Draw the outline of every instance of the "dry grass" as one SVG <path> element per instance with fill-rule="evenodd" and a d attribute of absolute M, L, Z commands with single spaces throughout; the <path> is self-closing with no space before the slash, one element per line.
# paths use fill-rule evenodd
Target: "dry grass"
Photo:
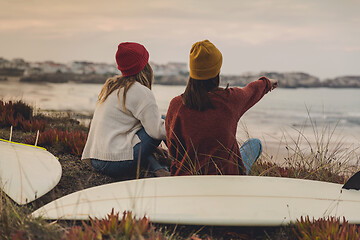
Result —
<path fill-rule="evenodd" d="M 30 216 L 32 209 L 26 206 L 19 206 L 14 203 L 0 190 L 0 239 L 55 239 L 60 239 L 64 231 L 61 225 L 46 222 L 46 221 L 39 218 L 35 219 Z"/>
<path fill-rule="evenodd" d="M 252 170 L 252 175 L 265 176 L 285 177 L 316 180 L 321 181 L 338 183 L 342 184 L 359 169 L 360 156 L 358 153 L 359 146 L 350 146 L 346 145 L 343 138 L 338 138 L 336 134 L 337 124 L 333 126 L 329 124 L 323 123 L 319 126 L 311 119 L 310 114 L 308 120 L 310 124 L 312 132 L 312 136 L 306 135 L 305 132 L 306 121 L 300 129 L 293 129 L 297 134 L 295 135 L 284 132 L 282 141 L 285 145 L 287 156 L 282 164 L 276 164 L 272 162 L 272 157 L 264 153 L 261 160 L 257 162 Z"/>

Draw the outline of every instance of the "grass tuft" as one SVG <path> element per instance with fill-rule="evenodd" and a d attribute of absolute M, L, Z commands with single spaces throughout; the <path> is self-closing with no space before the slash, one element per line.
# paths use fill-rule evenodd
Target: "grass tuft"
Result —
<path fill-rule="evenodd" d="M 40 218 L 33 218 L 29 215 L 31 211 L 31 208 L 24 206 L 19 206 L 15 204 L 0 190 L 0 239 L 20 239 L 18 240 L 27 239 L 60 239 L 63 234 L 63 230 L 59 225 L 49 224 L 44 220 Z"/>
<path fill-rule="evenodd" d="M 263 159 L 254 164 L 251 175 L 266 176 L 285 177 L 306 179 L 337 183 L 343 184 L 354 173 L 359 170 L 359 164 L 360 157 L 357 152 L 358 148 L 346 146 L 343 138 L 335 138 L 335 134 L 337 126 L 332 127 L 328 124 L 324 124 L 320 127 L 313 121 L 309 115 L 312 136 L 305 135 L 305 127 L 306 123 L 299 129 L 293 129 L 298 133 L 294 138 L 292 134 L 285 133 L 283 137 L 285 141 L 285 147 L 287 155 L 282 164 L 273 163 L 271 156 L 270 158 L 265 154 L 263 154 Z"/>
<path fill-rule="evenodd" d="M 294 229 L 294 234 L 298 237 L 296 238 L 300 240 L 315 239 L 322 240 L 335 239 L 337 240 L 360 239 L 360 227 L 354 224 L 349 224 L 344 217 L 342 221 L 340 221 L 340 218 L 331 217 L 318 219 L 319 220 L 314 220 L 310 221 L 309 217 L 304 217 L 306 218 L 300 217 L 302 218 L 296 222 Z"/>

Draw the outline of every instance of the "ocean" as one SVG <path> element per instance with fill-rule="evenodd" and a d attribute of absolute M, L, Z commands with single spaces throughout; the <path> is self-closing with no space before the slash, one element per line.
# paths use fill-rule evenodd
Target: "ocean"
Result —
<path fill-rule="evenodd" d="M 314 138 L 314 128 L 320 132 L 326 129 L 330 131 L 335 130 L 333 135 L 355 148 L 360 147 L 360 89 L 303 88 L 295 89 L 286 89 L 278 88 L 269 93 L 245 114 L 239 122 L 237 136 L 240 142 L 246 140 L 249 136 L 259 138 L 273 148 L 278 144 L 288 135 L 288 139 L 292 139 L 301 132 L 313 136 L 308 139 Z M 7 100 L 15 100 L 20 99 L 42 110 L 72 111 L 87 115 L 92 115 L 102 84 L 83 84 L 69 83 L 55 84 L 51 83 L 35 84 L 12 82 L 0 82 L 0 98 Z M 175 86 L 153 85 L 153 91 L 161 113 L 165 115 L 171 99 L 184 91 L 185 86 Z"/>

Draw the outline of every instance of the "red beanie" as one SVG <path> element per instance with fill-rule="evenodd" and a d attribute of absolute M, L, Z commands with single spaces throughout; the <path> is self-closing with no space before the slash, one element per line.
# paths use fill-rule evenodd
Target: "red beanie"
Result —
<path fill-rule="evenodd" d="M 148 52 L 143 45 L 137 43 L 131 42 L 126 42 L 118 44 L 118 49 L 115 56 L 118 67 L 118 68 L 122 73 L 123 76 L 129 76 L 134 75 L 140 72 L 145 66 L 148 62 L 149 57 L 149 53 Z"/>

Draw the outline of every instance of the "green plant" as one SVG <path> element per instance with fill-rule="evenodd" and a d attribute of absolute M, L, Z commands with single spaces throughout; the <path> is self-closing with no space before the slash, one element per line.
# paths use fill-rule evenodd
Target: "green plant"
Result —
<path fill-rule="evenodd" d="M 309 217 L 304 217 L 306 218 L 301 217 L 301 219 L 297 221 L 294 227 L 294 232 L 298 239 L 305 240 L 311 239 L 324 240 L 332 239 L 341 240 L 345 240 L 360 239 L 360 227 L 354 224 L 349 224 L 344 217 L 342 223 L 339 218 L 332 217 L 324 218 L 319 219 L 310 221 Z"/>

